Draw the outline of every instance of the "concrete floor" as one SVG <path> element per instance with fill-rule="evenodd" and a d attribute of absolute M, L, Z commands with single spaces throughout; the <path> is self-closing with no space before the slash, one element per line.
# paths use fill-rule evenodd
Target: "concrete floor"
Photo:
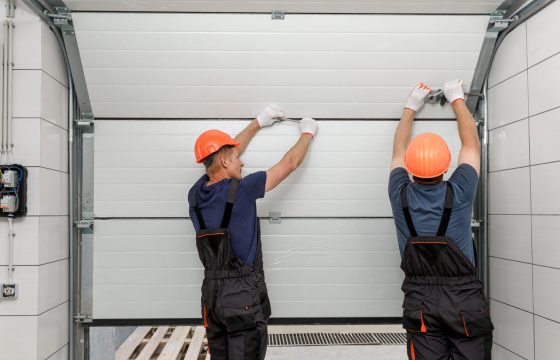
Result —
<path fill-rule="evenodd" d="M 406 347 L 401 345 L 375 345 L 369 346 L 355 345 L 353 346 L 334 346 L 280 347 L 268 347 L 266 360 L 346 360 L 350 359 L 355 360 L 407 360 Z"/>
<path fill-rule="evenodd" d="M 266 360 L 345 360 L 349 359 L 356 360 L 407 360 L 406 347 L 403 345 L 353 345 L 351 346 L 313 346 L 279 347 L 269 346 L 267 352 Z M 307 325 L 285 326 L 275 326 L 273 325 L 268 327 L 269 333 L 295 333 L 318 332 L 403 332 L 402 325 Z"/>

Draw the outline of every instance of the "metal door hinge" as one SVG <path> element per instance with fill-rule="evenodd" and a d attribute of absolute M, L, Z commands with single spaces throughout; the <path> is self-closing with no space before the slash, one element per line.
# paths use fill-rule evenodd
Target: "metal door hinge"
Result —
<path fill-rule="evenodd" d="M 269 212 L 269 223 L 274 224 L 280 224 L 281 222 L 281 212 Z"/>
<path fill-rule="evenodd" d="M 92 219 L 82 219 L 84 220 L 75 221 L 74 224 L 75 225 L 77 229 L 82 230 L 91 230 L 91 229 L 94 224 L 94 220 Z"/>
<path fill-rule="evenodd" d="M 82 323 L 90 323 L 92 322 L 92 318 L 91 314 L 83 314 L 79 313 L 75 315 L 74 316 L 73 318 L 75 322 Z"/>
<path fill-rule="evenodd" d="M 285 10 L 272 10 L 271 15 L 271 19 L 276 20 L 284 20 L 285 18 Z"/>

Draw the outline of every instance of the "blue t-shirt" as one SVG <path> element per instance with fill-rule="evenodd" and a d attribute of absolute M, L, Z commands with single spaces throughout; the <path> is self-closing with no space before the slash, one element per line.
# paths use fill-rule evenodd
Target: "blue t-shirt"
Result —
<path fill-rule="evenodd" d="M 230 237 L 230 242 L 234 256 L 238 257 L 248 266 L 255 262 L 257 247 L 258 225 L 256 206 L 256 200 L 265 196 L 266 172 L 260 171 L 244 177 L 240 182 L 234 202 L 228 230 Z M 231 179 L 224 179 L 207 187 L 209 179 L 205 174 L 192 187 L 189 192 L 189 211 L 190 217 L 196 230 L 200 230 L 198 219 L 190 202 L 192 190 L 199 185 L 197 195 L 197 203 L 199 207 L 204 221 L 207 228 L 219 228 L 222 220 Z"/>
<path fill-rule="evenodd" d="M 394 219 L 396 225 L 399 248 L 402 256 L 408 239 L 410 235 L 401 206 L 400 195 L 402 187 L 410 183 L 407 196 L 411 215 L 415 229 L 420 236 L 434 236 L 437 232 L 443 212 L 446 189 L 446 182 L 428 185 L 424 184 L 412 183 L 407 172 L 404 168 L 398 167 L 391 172 L 389 182 L 389 193 Z M 454 194 L 454 203 L 446 235 L 451 238 L 468 259 L 474 264 L 474 257 L 471 224 L 473 202 L 477 187 L 478 177 L 475 169 L 467 164 L 460 164 L 448 181 L 452 186 Z"/>

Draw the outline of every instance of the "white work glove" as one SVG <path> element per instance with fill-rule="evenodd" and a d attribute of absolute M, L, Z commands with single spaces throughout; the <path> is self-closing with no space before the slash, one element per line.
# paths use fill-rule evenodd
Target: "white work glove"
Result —
<path fill-rule="evenodd" d="M 278 119 L 284 117 L 284 113 L 278 106 L 274 105 L 270 105 L 265 108 L 262 111 L 257 117 L 256 119 L 258 123 L 261 128 L 273 125 Z"/>
<path fill-rule="evenodd" d="M 315 135 L 318 129 L 318 126 L 317 121 L 311 118 L 302 118 L 300 122 L 300 131 L 302 134 L 307 133 L 312 135 L 312 137 L 315 137 Z"/>
<path fill-rule="evenodd" d="M 432 90 L 426 85 L 424 83 L 420 83 L 413 89 L 409 96 L 404 107 L 412 110 L 416 112 L 420 110 L 424 106 L 425 100 Z"/>
<path fill-rule="evenodd" d="M 454 101 L 459 99 L 464 100 L 464 92 L 462 87 L 463 83 L 463 80 L 457 79 L 453 80 L 452 80 L 445 83 L 443 88 L 444 94 L 447 100 L 451 105 Z"/>

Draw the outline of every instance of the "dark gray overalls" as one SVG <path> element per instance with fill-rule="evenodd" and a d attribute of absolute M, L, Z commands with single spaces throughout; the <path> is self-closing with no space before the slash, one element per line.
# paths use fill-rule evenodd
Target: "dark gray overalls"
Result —
<path fill-rule="evenodd" d="M 453 207 L 453 188 L 447 183 L 443 215 L 436 236 L 419 236 L 416 232 L 408 206 L 407 191 L 408 185 L 403 186 L 401 193 L 401 205 L 410 235 L 405 248 L 401 264 L 405 277 L 402 287 L 405 296 L 403 306 L 403 326 L 407 331 L 407 350 L 409 359 L 415 360 L 458 359 L 483 360 L 491 358 L 492 336 L 493 325 L 491 321 L 487 302 L 480 282 L 476 276 L 476 269 L 471 262 L 446 234 Z"/>
<path fill-rule="evenodd" d="M 228 229 L 235 198 L 239 184 L 239 180 L 233 179 L 228 190 L 226 205 L 220 228 L 216 229 L 207 229 L 196 200 L 196 195 L 199 189 L 195 187 L 190 200 L 200 225 L 200 229 L 196 234 L 196 243 L 199 256 L 205 269 L 202 291 L 201 307 L 212 360 L 261 360 L 265 358 L 267 343 L 267 325 L 271 310 L 264 278 L 260 232 L 260 227 L 257 222 L 258 229 L 257 242 L 257 254 L 253 266 L 246 266 L 241 259 L 233 255 L 230 244 Z"/>

